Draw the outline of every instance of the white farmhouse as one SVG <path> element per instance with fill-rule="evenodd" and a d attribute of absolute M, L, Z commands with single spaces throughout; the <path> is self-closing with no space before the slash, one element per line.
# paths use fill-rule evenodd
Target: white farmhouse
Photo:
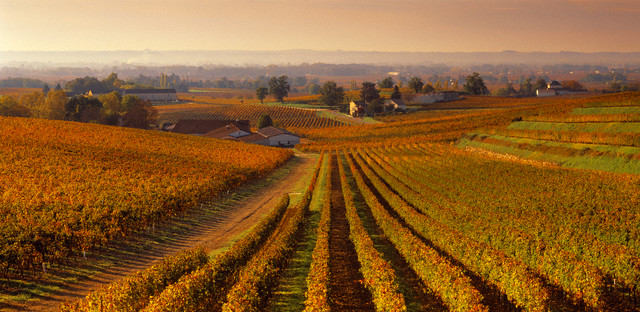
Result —
<path fill-rule="evenodd" d="M 269 147 L 270 146 L 290 147 L 300 143 L 300 138 L 294 134 L 288 131 L 274 127 L 270 126 L 264 128 L 258 129 L 257 132 L 267 138 Z"/>

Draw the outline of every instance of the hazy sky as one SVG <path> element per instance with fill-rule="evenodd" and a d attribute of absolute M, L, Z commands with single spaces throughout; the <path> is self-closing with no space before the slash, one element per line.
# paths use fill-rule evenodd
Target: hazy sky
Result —
<path fill-rule="evenodd" d="M 517 50 L 522 51 L 575 51 L 588 52 L 605 51 L 640 52 L 640 0 L 374 0 L 69 0 L 0 0 L 0 50 L 191 50 L 272 50 L 295 49 L 377 51 L 437 51 L 452 52 Z"/>

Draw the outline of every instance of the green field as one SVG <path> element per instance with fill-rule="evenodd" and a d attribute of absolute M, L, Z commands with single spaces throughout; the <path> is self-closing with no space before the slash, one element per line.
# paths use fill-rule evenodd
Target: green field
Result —
<path fill-rule="evenodd" d="M 570 123 L 548 122 L 539 122 L 522 121 L 513 123 L 506 129 L 529 130 L 556 131 L 596 132 L 603 133 L 640 133 L 640 123 L 634 123 L 630 122 L 626 123 L 618 122 L 596 123 Z"/>
<path fill-rule="evenodd" d="M 577 108 L 573 110 L 572 114 L 579 115 L 596 115 L 619 114 L 636 114 L 640 113 L 640 106 L 624 106 L 622 107 L 589 107 Z"/>

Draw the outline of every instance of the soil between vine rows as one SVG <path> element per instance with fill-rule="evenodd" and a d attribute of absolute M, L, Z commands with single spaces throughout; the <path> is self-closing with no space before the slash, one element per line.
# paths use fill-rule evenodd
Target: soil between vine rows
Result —
<path fill-rule="evenodd" d="M 376 224 L 375 219 L 370 210 L 367 206 L 359 190 L 354 191 L 354 198 L 358 207 L 360 217 L 364 225 L 373 241 L 378 252 L 382 253 L 386 261 L 390 263 L 394 269 L 396 274 L 396 280 L 399 286 L 399 290 L 403 295 L 405 299 L 408 311 L 448 311 L 448 309 L 441 299 L 425 286 L 418 275 L 414 272 L 404 258 L 389 239 L 385 236 L 381 228 Z M 352 175 L 347 173 L 348 180 Z M 355 185 L 351 185 L 352 189 Z"/>
<path fill-rule="evenodd" d="M 332 208 L 331 213 L 331 227 L 329 235 L 329 250 L 330 254 L 329 267 L 331 276 L 329 288 L 330 295 L 329 296 L 330 306 L 332 311 L 375 311 L 371 294 L 362 283 L 363 277 L 359 270 L 360 266 L 353 244 L 350 240 L 349 235 L 349 228 L 338 169 L 336 165 L 336 156 L 332 154 L 334 166 L 331 169 L 332 188 L 331 193 Z"/>

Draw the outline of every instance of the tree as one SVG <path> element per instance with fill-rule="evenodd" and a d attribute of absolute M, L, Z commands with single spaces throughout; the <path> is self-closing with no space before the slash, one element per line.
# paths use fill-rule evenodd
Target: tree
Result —
<path fill-rule="evenodd" d="M 139 99 L 140 98 L 134 95 L 126 95 L 122 98 L 121 103 L 121 112 L 125 112 L 130 110 Z"/>
<path fill-rule="evenodd" d="M 125 83 L 123 80 L 119 79 L 117 73 L 111 73 L 108 77 L 103 80 L 102 81 L 103 84 L 105 88 L 109 91 L 114 91 L 118 89 Z"/>
<path fill-rule="evenodd" d="M 421 78 L 413 76 L 408 83 L 409 88 L 414 89 L 415 93 L 419 93 L 422 88 L 423 88 L 424 84 L 424 83 Z"/>
<path fill-rule="evenodd" d="M 336 82 L 332 81 L 328 81 L 320 88 L 319 92 L 321 95 L 319 101 L 323 104 L 332 107 L 340 104 L 344 99 L 345 94 L 343 88 L 337 86 Z"/>
<path fill-rule="evenodd" d="M 368 106 L 368 111 L 369 115 L 379 114 L 383 112 L 384 112 L 384 99 L 382 98 L 379 98 L 372 100 Z"/>
<path fill-rule="evenodd" d="M 32 116 L 39 118 L 43 118 L 42 110 L 44 106 L 45 98 L 44 94 L 41 92 L 31 92 L 33 93 L 24 94 L 19 97 L 19 104 L 24 107 L 28 108 L 30 111 Z"/>
<path fill-rule="evenodd" d="M 366 102 L 367 103 L 372 103 L 370 102 L 374 100 L 380 98 L 379 91 L 374 83 L 370 82 L 363 82 L 362 84 L 362 88 L 360 92 L 360 98 Z"/>
<path fill-rule="evenodd" d="M 127 127 L 145 129 L 150 129 L 151 127 L 156 125 L 158 113 L 156 108 L 152 105 L 150 101 L 147 101 L 137 98 L 134 102 L 130 104 L 128 111 L 124 114 L 123 119 L 123 126 Z"/>
<path fill-rule="evenodd" d="M 65 106 L 68 100 L 66 93 L 62 90 L 55 90 L 49 92 L 45 101 L 43 112 L 43 118 L 55 120 L 65 120 Z"/>
<path fill-rule="evenodd" d="M 96 78 L 87 76 L 83 78 L 77 78 L 66 83 L 65 88 L 72 91 L 76 95 L 84 94 L 90 91 L 95 94 L 99 94 L 104 93 L 109 90 L 105 87 L 103 83 Z"/>
<path fill-rule="evenodd" d="M 542 78 L 538 78 L 540 79 L 537 79 L 533 86 L 534 90 L 545 90 L 548 88 L 546 80 Z"/>
<path fill-rule="evenodd" d="M 77 96 L 70 99 L 65 106 L 65 119 L 70 121 L 87 122 L 98 122 L 101 118 L 102 103 L 98 99 L 91 97 Z"/>
<path fill-rule="evenodd" d="M 473 74 L 466 77 L 466 80 L 463 86 L 463 90 L 468 93 L 474 95 L 483 95 L 489 93 L 488 88 L 486 87 L 482 78 L 476 71 Z"/>
<path fill-rule="evenodd" d="M 290 86 L 288 81 L 288 77 L 286 75 L 282 75 L 279 77 L 273 77 L 268 81 L 269 94 L 273 95 L 276 99 L 282 103 L 284 103 L 284 97 L 288 96 L 288 92 L 290 91 Z"/>
<path fill-rule="evenodd" d="M 399 88 L 396 84 L 393 89 L 393 93 L 392 93 L 390 98 L 393 99 L 401 99 L 402 95 L 400 91 L 399 92 Z"/>
<path fill-rule="evenodd" d="M 426 93 L 430 93 L 435 91 L 435 88 L 429 83 L 428 83 L 423 87 L 422 92 Z"/>
<path fill-rule="evenodd" d="M 271 126 L 273 126 L 273 121 L 269 114 L 265 113 L 262 113 L 259 117 L 257 124 L 257 126 L 259 129 Z"/>
<path fill-rule="evenodd" d="M 532 79 L 528 78 L 521 83 L 519 92 L 518 93 L 522 96 L 526 96 L 524 97 L 531 96 L 535 96 L 535 91 L 531 82 L 531 80 Z"/>
<path fill-rule="evenodd" d="M 45 84 L 42 89 L 42 94 L 43 92 L 45 96 L 47 95 L 50 90 L 50 86 L 49 88 L 48 84 Z"/>
<path fill-rule="evenodd" d="M 124 112 L 122 104 L 122 99 L 117 91 L 114 91 L 109 93 L 100 95 L 99 98 L 100 101 L 103 105 L 103 109 L 105 110 L 105 114 L 120 114 Z"/>
<path fill-rule="evenodd" d="M 378 84 L 381 89 L 386 88 L 384 89 L 393 88 L 394 84 L 395 84 L 394 80 L 390 77 L 386 77 L 388 78 L 384 78 L 381 82 L 380 80 L 379 84 Z"/>
<path fill-rule="evenodd" d="M 315 95 L 319 93 L 321 88 L 321 86 L 316 83 L 311 83 L 308 88 L 308 91 L 310 95 Z"/>
<path fill-rule="evenodd" d="M 0 96 L 0 116 L 24 117 L 30 117 L 31 113 L 29 109 L 25 106 L 18 103 L 18 102 L 14 97 L 6 95 L 2 95 L 4 96 Z"/>
<path fill-rule="evenodd" d="M 308 81 L 309 80 L 305 77 L 301 76 L 298 76 L 294 78 L 293 83 L 293 87 L 302 87 L 306 85 Z"/>
<path fill-rule="evenodd" d="M 259 99 L 261 103 L 262 104 L 267 95 L 268 95 L 269 91 L 266 87 L 259 87 L 256 89 L 256 93 L 257 99 Z"/>
<path fill-rule="evenodd" d="M 506 88 L 501 88 L 496 91 L 496 95 L 499 96 L 507 97 L 509 96 L 513 96 L 517 94 L 517 92 L 513 86 L 513 84 L 511 83 L 507 83 Z"/>

